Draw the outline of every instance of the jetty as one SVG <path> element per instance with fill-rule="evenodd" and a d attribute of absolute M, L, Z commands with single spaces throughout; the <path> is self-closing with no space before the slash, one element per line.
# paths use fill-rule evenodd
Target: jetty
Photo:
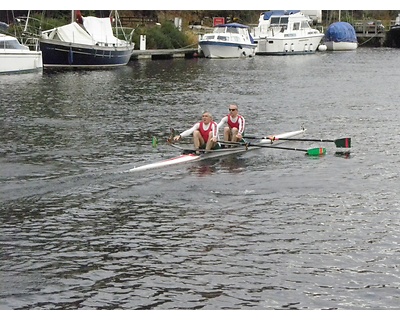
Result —
<path fill-rule="evenodd" d="M 158 60 L 166 60 L 176 58 L 186 58 L 186 59 L 198 57 L 199 55 L 199 48 L 181 48 L 179 49 L 163 49 L 141 50 L 134 50 L 131 56 L 131 60 L 147 59 Z"/>

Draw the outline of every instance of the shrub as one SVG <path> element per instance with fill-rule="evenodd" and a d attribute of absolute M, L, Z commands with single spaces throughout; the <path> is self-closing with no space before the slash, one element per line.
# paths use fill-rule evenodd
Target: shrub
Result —
<path fill-rule="evenodd" d="M 139 48 L 140 35 L 146 35 L 146 49 L 176 49 L 185 47 L 190 45 L 190 41 L 187 35 L 177 29 L 173 23 L 169 21 L 165 21 L 160 25 L 153 26 L 148 28 L 142 27 L 136 28 L 133 38 L 136 45 L 135 47 Z"/>

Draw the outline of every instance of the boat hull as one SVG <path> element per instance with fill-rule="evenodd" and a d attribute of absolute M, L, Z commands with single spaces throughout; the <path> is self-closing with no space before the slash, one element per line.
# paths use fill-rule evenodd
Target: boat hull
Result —
<path fill-rule="evenodd" d="M 133 50 L 133 45 L 120 47 L 90 45 L 69 43 L 56 40 L 41 39 L 39 44 L 43 55 L 43 66 L 46 68 L 106 68 L 126 65 L 130 60 Z"/>
<path fill-rule="evenodd" d="M 43 68 L 42 57 L 42 52 L 38 51 L 16 50 L 14 52 L 10 52 L 10 50 L 4 50 L 0 49 L 0 73 L 28 72 L 35 71 L 39 71 Z"/>
<path fill-rule="evenodd" d="M 199 44 L 203 53 L 206 58 L 237 58 L 252 57 L 255 55 L 257 46 L 256 44 L 248 44 L 229 42 L 207 41 L 200 41 Z"/>
<path fill-rule="evenodd" d="M 314 36 L 302 37 L 281 37 L 261 38 L 257 40 L 257 48 L 256 55 L 286 55 L 307 54 L 311 54 L 315 53 L 324 34 L 315 34 Z"/>
<path fill-rule="evenodd" d="M 328 51 L 349 51 L 357 49 L 358 45 L 358 43 L 356 42 L 342 42 L 328 41 L 323 43 L 326 45 Z"/>
<path fill-rule="evenodd" d="M 161 168 L 174 165 L 185 163 L 193 162 L 202 160 L 209 159 L 217 158 L 234 154 L 244 153 L 248 151 L 263 148 L 257 145 L 270 145 L 271 149 L 274 146 L 284 142 L 285 141 L 279 141 L 279 139 L 288 138 L 299 135 L 305 132 L 306 128 L 301 130 L 300 130 L 279 134 L 274 136 L 276 140 L 272 142 L 270 139 L 266 138 L 261 139 L 254 145 L 246 146 L 242 146 L 226 149 L 213 150 L 208 153 L 201 154 L 199 155 L 191 153 L 189 154 L 183 154 L 179 156 L 154 163 L 136 167 L 127 171 L 129 172 L 135 172 Z"/>
<path fill-rule="evenodd" d="M 395 25 L 388 31 L 387 38 L 387 42 L 388 46 L 396 48 L 400 48 L 400 25 Z"/>

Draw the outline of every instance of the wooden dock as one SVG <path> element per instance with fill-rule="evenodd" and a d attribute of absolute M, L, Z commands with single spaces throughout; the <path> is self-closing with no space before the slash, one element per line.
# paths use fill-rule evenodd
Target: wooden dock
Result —
<path fill-rule="evenodd" d="M 199 56 L 199 50 L 194 48 L 187 48 L 183 49 L 164 49 L 142 50 L 134 50 L 131 56 L 131 60 L 145 59 L 160 60 L 164 60 L 176 58 L 185 58 L 187 59 L 197 57 Z"/>
<path fill-rule="evenodd" d="M 366 45 L 364 46 L 380 47 L 384 46 L 386 39 L 386 32 L 372 33 L 374 32 L 356 32 L 357 40 L 359 44 L 359 46 L 361 46 Z"/>

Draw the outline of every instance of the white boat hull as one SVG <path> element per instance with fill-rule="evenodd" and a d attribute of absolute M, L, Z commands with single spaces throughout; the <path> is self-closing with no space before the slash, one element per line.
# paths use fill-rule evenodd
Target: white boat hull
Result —
<path fill-rule="evenodd" d="M 256 145 L 244 146 L 226 149 L 221 149 L 198 155 L 190 153 L 191 154 L 185 154 L 172 158 L 161 161 L 132 168 L 127 172 L 135 172 L 161 168 L 163 167 L 192 162 L 198 161 L 206 159 L 216 158 L 228 155 L 243 153 L 252 150 L 262 148 L 258 145 L 271 145 L 271 149 L 274 146 L 284 142 L 285 141 L 279 141 L 279 138 L 288 138 L 299 135 L 305 132 L 306 128 L 301 130 L 299 130 L 280 134 L 273 136 L 278 140 L 272 142 L 269 138 L 264 138 L 255 143 Z"/>
<path fill-rule="evenodd" d="M 42 56 L 42 52 L 39 50 L 30 50 L 28 46 L 21 44 L 17 38 L 4 34 L 0 33 L 0 73 L 4 73 L 25 72 L 37 70 L 41 69 L 43 67 Z"/>
<path fill-rule="evenodd" d="M 25 72 L 37 70 L 43 68 L 42 57 L 42 53 L 39 51 L 15 50 L 12 50 L 15 52 L 10 52 L 10 50 L 6 50 L 0 49 L 0 73 Z"/>
<path fill-rule="evenodd" d="M 234 58 L 253 57 L 255 54 L 257 46 L 254 42 L 249 32 L 249 27 L 238 23 L 230 23 L 226 24 L 220 24 L 214 27 L 213 33 L 205 33 L 199 41 L 200 48 L 206 58 Z"/>
<path fill-rule="evenodd" d="M 356 42 L 342 42 L 329 41 L 324 43 L 326 46 L 328 51 L 349 51 L 357 49 L 358 45 L 358 43 Z"/>
<path fill-rule="evenodd" d="M 212 41 L 200 41 L 199 44 L 201 49 L 203 53 L 206 58 L 238 58 L 253 57 L 256 53 L 257 44 L 246 44 L 232 43 Z"/>
<path fill-rule="evenodd" d="M 314 36 L 302 37 L 275 37 L 260 39 L 257 40 L 257 55 L 279 55 L 310 54 L 315 53 L 324 34 L 315 34 Z"/>

